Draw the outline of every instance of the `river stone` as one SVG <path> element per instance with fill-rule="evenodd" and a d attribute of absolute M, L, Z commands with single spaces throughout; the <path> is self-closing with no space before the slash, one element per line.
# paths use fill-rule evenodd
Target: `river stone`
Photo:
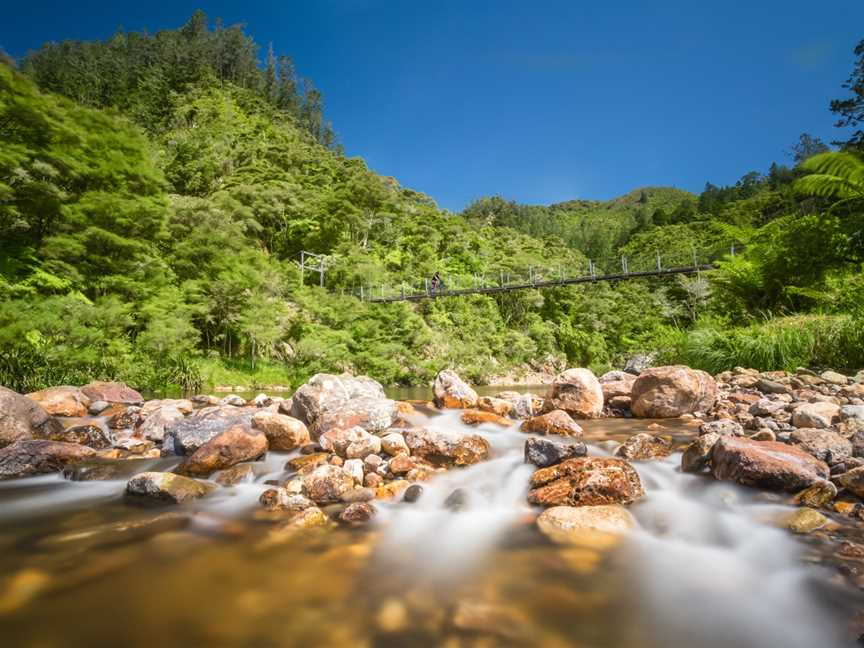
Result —
<path fill-rule="evenodd" d="M 628 462 L 618 458 L 596 457 L 584 457 L 566 460 L 562 463 L 535 471 L 530 480 L 529 503 L 544 506 L 565 505 L 576 506 L 632 503 L 645 494 L 638 474 Z"/>
<path fill-rule="evenodd" d="M 827 507 L 831 502 L 837 496 L 838 490 L 833 482 L 826 480 L 822 480 L 816 482 L 806 489 L 800 492 L 796 495 L 794 500 L 796 504 L 817 508 Z"/>
<path fill-rule="evenodd" d="M 96 456 L 96 451 L 89 447 L 78 444 L 38 439 L 23 439 L 0 449 L 0 480 L 10 479 L 34 475 L 61 471 L 66 465 Z"/>
<path fill-rule="evenodd" d="M 214 489 L 214 485 L 172 473 L 162 472 L 144 472 L 135 476 L 126 483 L 126 496 L 133 500 L 173 503 L 177 504 L 202 497 Z"/>
<path fill-rule="evenodd" d="M 364 461 L 360 459 L 349 459 L 344 462 L 342 467 L 344 471 L 352 477 L 356 483 L 362 485 L 364 476 Z"/>
<path fill-rule="evenodd" d="M 413 484 L 406 488 L 403 495 L 403 501 L 409 503 L 413 503 L 419 500 L 423 493 L 423 487 L 418 484 Z"/>
<path fill-rule="evenodd" d="M 524 462 L 543 468 L 560 463 L 564 460 L 587 455 L 587 446 L 580 441 L 570 444 L 548 438 L 530 438 L 526 440 L 524 451 Z"/>
<path fill-rule="evenodd" d="M 761 399 L 750 405 L 748 412 L 754 416 L 763 417 L 771 417 L 780 412 L 785 410 L 788 404 L 780 400 Z"/>
<path fill-rule="evenodd" d="M 795 427 L 802 428 L 829 428 L 834 422 L 839 420 L 840 414 L 840 407 L 834 403 L 828 402 L 814 402 L 801 404 L 794 409 L 792 415 L 792 423 Z"/>
<path fill-rule="evenodd" d="M 844 375 L 837 372 L 828 370 L 819 375 L 826 382 L 833 385 L 843 386 L 848 385 L 850 381 L 848 377 Z"/>
<path fill-rule="evenodd" d="M 829 521 L 826 517 L 814 509 L 805 507 L 799 509 L 787 516 L 783 523 L 786 528 L 795 533 L 800 534 L 805 534 L 810 533 L 824 526 Z"/>
<path fill-rule="evenodd" d="M 837 483 L 859 498 L 864 499 L 864 466 L 860 466 L 839 475 L 834 479 Z"/>
<path fill-rule="evenodd" d="M 423 458 L 436 465 L 446 465 L 465 466 L 474 464 L 489 458 L 490 445 L 482 436 L 465 434 L 457 431 L 430 430 L 423 428 L 411 428 L 403 431 L 403 436 L 412 455 Z"/>
<path fill-rule="evenodd" d="M 0 385 L 0 448 L 22 440 L 30 439 L 34 436 L 49 437 L 53 434 L 61 432 L 63 426 L 58 420 L 53 418 L 38 404 L 30 399 Z"/>
<path fill-rule="evenodd" d="M 513 422 L 509 419 L 491 412 L 484 411 L 477 409 L 469 409 L 462 412 L 460 418 L 463 423 L 467 425 L 494 424 L 504 427 L 509 427 Z"/>
<path fill-rule="evenodd" d="M 714 405 L 717 395 L 717 385 L 713 378 L 705 372 L 680 365 L 650 368 L 640 374 L 633 385 L 631 410 L 635 416 L 643 418 L 674 418 L 690 413 L 709 411 Z"/>
<path fill-rule="evenodd" d="M 537 525 L 540 531 L 555 543 L 584 545 L 599 548 L 605 548 L 615 544 L 619 535 L 628 531 L 636 526 L 636 520 L 627 509 L 617 504 L 609 505 L 583 506 L 576 507 L 568 506 L 555 506 L 543 511 L 537 519 Z"/>
<path fill-rule="evenodd" d="M 861 421 L 864 421 L 864 405 L 846 405 L 841 407 L 840 416 L 842 421 L 848 421 L 854 419 Z"/>
<path fill-rule="evenodd" d="M 348 505 L 338 517 L 343 522 L 354 525 L 358 525 L 368 523 L 374 516 L 376 512 L 376 508 L 371 504 L 367 502 L 355 502 Z"/>
<path fill-rule="evenodd" d="M 140 406 L 121 406 L 112 407 L 109 413 L 110 415 L 107 421 L 107 425 L 112 429 L 136 429 L 141 423 Z"/>
<path fill-rule="evenodd" d="M 288 542 L 295 538 L 297 534 L 311 529 L 328 527 L 330 523 L 325 513 L 316 506 L 312 506 L 296 513 L 289 519 L 274 526 L 268 533 L 264 540 L 257 545 L 260 550 Z"/>
<path fill-rule="evenodd" d="M 478 399 L 477 393 L 452 370 L 442 370 L 436 376 L 433 387 L 434 399 L 436 405 L 441 408 L 467 409 L 476 407 Z"/>
<path fill-rule="evenodd" d="M 87 415 L 91 400 L 76 386 L 58 386 L 28 394 L 27 397 L 41 406 L 49 415 L 71 417 L 83 417 Z"/>
<path fill-rule="evenodd" d="M 714 445 L 711 455 L 713 474 L 716 479 L 734 481 L 743 485 L 766 489 L 793 492 L 801 490 L 829 476 L 829 470 L 827 465 L 799 448 L 778 442 L 758 441 L 731 436 L 723 436 Z"/>
<path fill-rule="evenodd" d="M 689 445 L 682 454 L 681 468 L 683 472 L 695 473 L 700 472 L 709 464 L 712 450 L 717 441 L 722 437 L 718 432 L 710 432 L 705 434 L 702 434 Z"/>
<path fill-rule="evenodd" d="M 157 412 L 162 409 L 169 408 L 178 411 L 184 415 L 189 415 L 195 410 L 194 403 L 189 399 L 155 399 L 157 400 L 146 401 L 141 407 L 140 412 L 142 419 L 146 419 Z"/>
<path fill-rule="evenodd" d="M 485 412 L 490 412 L 502 417 L 510 416 L 514 409 L 514 404 L 510 400 L 494 397 L 484 396 L 478 398 L 477 405 L 478 409 Z"/>
<path fill-rule="evenodd" d="M 107 460 L 106 459 L 89 459 L 68 465 L 63 471 L 63 476 L 70 481 L 102 481 L 128 479 L 152 466 L 154 462 L 152 459 L 131 459 Z"/>
<path fill-rule="evenodd" d="M 528 419 L 542 412 L 544 408 L 544 400 L 539 396 L 529 393 L 521 393 L 513 391 L 505 391 L 498 394 L 499 399 L 506 400 L 512 404 L 511 416 L 517 419 Z"/>
<path fill-rule="evenodd" d="M 853 447 L 852 442 L 833 431 L 822 429 L 802 428 L 792 432 L 790 437 L 791 443 L 830 465 L 843 462 L 852 456 Z"/>
<path fill-rule="evenodd" d="M 635 375 L 622 371 L 611 371 L 604 374 L 598 379 L 601 385 L 604 400 L 607 404 L 613 399 L 626 399 L 629 401 L 631 397 L 633 385 L 636 379 Z"/>
<path fill-rule="evenodd" d="M 377 400 L 387 400 L 383 388 L 378 382 L 364 376 L 356 377 L 345 373 L 340 375 L 326 374 L 316 374 L 296 391 L 292 397 L 291 412 L 292 416 L 304 422 L 308 426 L 314 423 L 323 412 L 334 409 L 355 398 L 367 397 Z"/>
<path fill-rule="evenodd" d="M 112 447 L 113 442 L 110 434 L 98 425 L 90 423 L 83 423 L 70 426 L 58 433 L 50 435 L 50 440 L 81 444 L 98 450 Z"/>
<path fill-rule="evenodd" d="M 734 420 L 726 419 L 721 419 L 713 421 L 705 422 L 699 427 L 699 435 L 715 434 L 722 436 L 728 435 L 739 436 L 744 436 L 744 430 L 742 425 Z"/>
<path fill-rule="evenodd" d="M 106 382 L 96 381 L 90 383 L 82 388 L 81 392 L 92 401 L 104 401 L 115 404 L 139 405 L 143 404 L 144 400 L 140 393 L 119 382 Z"/>
<path fill-rule="evenodd" d="M 671 454 L 672 450 L 671 443 L 665 439 L 646 433 L 640 433 L 629 438 L 615 450 L 614 455 L 629 460 L 651 460 L 665 457 Z"/>
<path fill-rule="evenodd" d="M 290 493 L 284 488 L 274 488 L 265 490 L 259 498 L 259 502 L 268 510 L 273 511 L 278 510 L 282 510 L 295 513 L 315 506 L 314 502 L 302 495 Z"/>
<path fill-rule="evenodd" d="M 548 435 L 553 435 L 573 437 L 581 440 L 583 433 L 581 426 L 565 411 L 560 409 L 556 409 L 544 414 L 533 417 L 523 422 L 520 428 L 521 432 Z"/>
<path fill-rule="evenodd" d="M 254 414 L 251 420 L 252 427 L 263 432 L 267 438 L 270 450 L 279 451 L 290 451 L 310 442 L 310 436 L 306 425 L 299 420 L 292 417 L 267 410 L 263 410 Z"/>
<path fill-rule="evenodd" d="M 756 384 L 756 388 L 763 393 L 782 394 L 788 394 L 791 390 L 789 386 L 768 378 L 760 378 Z"/>
<path fill-rule="evenodd" d="M 603 392 L 600 384 L 596 377 L 589 369 L 581 368 L 572 368 L 564 371 L 555 378 L 548 388 L 544 407 L 547 411 L 562 410 L 575 418 L 596 418 L 602 416 L 603 406 Z"/>
<path fill-rule="evenodd" d="M 238 424 L 219 434 L 192 453 L 177 469 L 178 473 L 194 476 L 207 476 L 218 470 L 223 470 L 241 462 L 254 461 L 262 457 L 266 452 L 268 447 L 266 437 L 258 431 L 252 431 L 246 424 Z"/>
<path fill-rule="evenodd" d="M 349 400 L 339 405 L 326 409 L 319 413 L 310 430 L 313 437 L 317 438 L 326 432 L 333 429 L 345 429 L 353 427 L 359 427 L 371 433 L 384 431 L 392 425 L 397 417 L 397 408 L 395 400 L 373 397 L 357 397 Z"/>
<path fill-rule="evenodd" d="M 630 374 L 637 376 L 652 366 L 656 358 L 655 354 L 636 354 L 627 360 L 624 367 L 624 371 Z"/>
<path fill-rule="evenodd" d="M 254 469 L 251 464 L 239 464 L 220 471 L 213 477 L 213 481 L 222 486 L 234 486 L 241 483 L 252 482 L 255 476 Z"/>
<path fill-rule="evenodd" d="M 319 466 L 303 477 L 303 485 L 304 495 L 317 504 L 338 503 L 343 496 L 354 488 L 354 479 L 340 467 L 327 464 Z"/>
<path fill-rule="evenodd" d="M 401 454 L 410 454 L 410 451 L 405 440 L 403 434 L 392 432 L 383 437 L 381 441 L 382 450 L 390 456 L 395 456 Z"/>
<path fill-rule="evenodd" d="M 184 418 L 184 413 L 177 407 L 170 405 L 166 405 L 155 410 L 151 410 L 137 428 L 137 434 L 149 440 L 156 442 L 164 442 L 165 430 Z M 144 415 L 144 408 L 142 408 L 142 418 Z"/>
<path fill-rule="evenodd" d="M 392 458 L 388 463 L 389 471 L 394 475 L 405 475 L 413 469 L 415 468 L 415 462 L 411 457 L 405 454 L 401 454 Z"/>
<path fill-rule="evenodd" d="M 470 499 L 468 491 L 463 488 L 456 488 L 446 497 L 443 503 L 443 507 L 447 510 L 453 512 L 462 512 L 468 507 Z"/>
<path fill-rule="evenodd" d="M 249 424 L 254 411 L 228 406 L 213 406 L 201 409 L 188 416 L 166 425 L 163 443 L 163 455 L 175 454 L 181 456 L 191 454 L 219 434 L 238 424 Z"/>
<path fill-rule="evenodd" d="M 353 427 L 349 429 L 334 428 L 323 434 L 319 439 L 319 443 L 324 450 L 335 453 L 343 459 L 363 459 L 370 454 L 378 454 L 381 450 L 381 438 L 371 434 L 360 427 Z"/>

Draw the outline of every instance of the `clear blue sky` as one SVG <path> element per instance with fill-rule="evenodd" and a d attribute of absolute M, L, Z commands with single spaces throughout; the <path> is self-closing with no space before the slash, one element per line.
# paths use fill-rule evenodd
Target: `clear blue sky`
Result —
<path fill-rule="evenodd" d="M 731 183 L 749 170 L 765 170 L 805 130 L 828 140 L 841 136 L 827 107 L 852 69 L 852 49 L 864 36 L 864 0 L 803 1 L 799 0 L 516 1 L 322 0 L 303 2 L 190 2 L 183 0 L 124 3 L 90 0 L 66 3 L 30 0 L 5 7 L 0 25 L 0 46 L 16 57 L 48 40 L 105 38 L 118 28 L 155 30 L 181 25 L 198 7 L 229 24 L 243 21 L 256 41 L 293 56 L 300 73 L 311 78 L 324 93 L 326 112 L 348 154 L 363 156 L 371 167 L 435 198 L 442 207 L 457 210 L 481 195 L 498 194 L 527 203 L 549 203 L 574 198 L 609 198 L 643 185 L 671 185 L 699 192 L 706 182 Z"/>

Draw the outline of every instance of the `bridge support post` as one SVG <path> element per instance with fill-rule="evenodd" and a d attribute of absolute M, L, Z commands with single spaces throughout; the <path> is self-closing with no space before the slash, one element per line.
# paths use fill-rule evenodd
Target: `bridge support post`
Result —
<path fill-rule="evenodd" d="M 662 270 L 661 255 L 660 257 L 659 249 L 656 253 L 657 270 L 660 271 Z"/>

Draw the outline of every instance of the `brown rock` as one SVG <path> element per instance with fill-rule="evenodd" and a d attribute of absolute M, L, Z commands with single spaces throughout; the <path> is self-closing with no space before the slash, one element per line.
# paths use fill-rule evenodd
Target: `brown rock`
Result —
<path fill-rule="evenodd" d="M 217 474 L 214 478 L 215 482 L 223 486 L 233 486 L 240 483 L 253 481 L 254 477 L 254 470 L 250 464 L 239 464 L 220 471 Z"/>
<path fill-rule="evenodd" d="M 50 416 L 83 417 L 87 415 L 91 400 L 82 393 L 79 388 L 72 386 L 58 386 L 28 394 L 27 397 L 42 407 Z"/>
<path fill-rule="evenodd" d="M 692 473 L 701 472 L 709 463 L 713 447 L 720 438 L 721 434 L 714 432 L 708 432 L 710 433 L 702 434 L 687 447 L 682 455 L 682 459 L 681 468 L 683 472 L 688 472 Z"/>
<path fill-rule="evenodd" d="M 709 411 L 716 401 L 717 391 L 716 381 L 704 371 L 694 370 L 683 365 L 650 368 L 640 374 L 633 385 L 631 410 L 635 416 L 643 418 L 675 418 L 689 413 Z"/>
<path fill-rule="evenodd" d="M 840 415 L 840 407 L 834 403 L 828 402 L 813 402 L 799 405 L 793 410 L 792 417 L 792 424 L 799 428 L 828 428 L 834 423 L 839 421 Z"/>
<path fill-rule="evenodd" d="M 665 457 L 671 454 L 672 450 L 671 443 L 665 439 L 646 433 L 641 433 L 631 437 L 615 450 L 615 456 L 630 460 L 651 460 Z"/>
<path fill-rule="evenodd" d="M 435 403 L 438 407 L 459 409 L 474 408 L 477 404 L 478 398 L 477 393 L 454 372 L 450 370 L 442 370 L 436 377 L 433 388 Z"/>
<path fill-rule="evenodd" d="M 110 436 L 107 431 L 95 424 L 84 423 L 84 424 L 73 425 L 61 431 L 50 436 L 50 440 L 59 441 L 84 445 L 98 450 L 112 447 L 112 441 Z"/>
<path fill-rule="evenodd" d="M 530 480 L 529 504 L 548 506 L 564 505 L 575 506 L 614 504 L 618 503 L 627 504 L 632 503 L 645 494 L 637 472 L 628 462 L 617 458 L 593 457 L 569 459 L 561 463 L 535 471 Z"/>
<path fill-rule="evenodd" d="M 392 458 L 389 462 L 389 471 L 395 475 L 403 475 L 407 473 L 415 467 L 415 464 L 413 460 L 409 455 L 401 454 Z"/>
<path fill-rule="evenodd" d="M 356 502 L 351 504 L 340 514 L 339 519 L 344 522 L 351 524 L 364 524 L 370 521 L 377 511 L 374 506 L 367 502 Z"/>
<path fill-rule="evenodd" d="M 853 447 L 851 441 L 831 430 L 824 429 L 804 428 L 792 431 L 790 439 L 793 444 L 817 458 L 831 465 L 845 461 L 852 456 Z"/>
<path fill-rule="evenodd" d="M 622 371 L 610 371 L 599 378 L 605 403 L 615 398 L 626 398 L 629 403 L 631 397 L 632 387 L 636 379 L 635 375 Z"/>
<path fill-rule="evenodd" d="M 252 427 L 261 431 L 265 434 L 270 450 L 279 451 L 290 451 L 310 442 L 310 436 L 306 425 L 295 418 L 267 410 L 263 410 L 256 413 L 251 420 Z"/>
<path fill-rule="evenodd" d="M 545 510 L 537 519 L 537 525 L 541 532 L 555 542 L 561 544 L 574 544 L 602 548 L 614 545 L 620 534 L 625 533 L 636 526 L 636 521 L 627 509 L 619 505 L 576 506 L 556 506 Z"/>
<path fill-rule="evenodd" d="M 298 389 L 292 397 L 291 415 L 311 426 L 325 411 L 334 410 L 352 399 L 365 397 L 377 400 L 387 400 L 382 386 L 374 380 L 364 376 L 356 377 L 345 373 L 340 375 L 326 374 L 316 374 L 305 384 Z"/>
<path fill-rule="evenodd" d="M 720 436 L 730 435 L 739 436 L 744 436 L 744 430 L 741 424 L 733 420 L 727 419 L 718 419 L 718 420 L 706 422 L 701 425 L 698 434 L 703 435 L 715 433 Z"/>
<path fill-rule="evenodd" d="M 412 428 L 404 431 L 403 436 L 412 455 L 421 457 L 436 465 L 449 465 L 462 466 L 471 465 L 489 458 L 489 444 L 482 436 L 465 434 L 455 431 L 451 432 L 433 431 L 423 428 Z"/>
<path fill-rule="evenodd" d="M 724 436 L 719 439 L 712 449 L 711 460 L 713 472 L 716 479 L 734 481 L 743 485 L 761 488 L 794 492 L 804 489 L 819 480 L 826 479 L 829 474 L 828 465 L 798 448 L 777 442 L 759 441 L 730 436 Z"/>
<path fill-rule="evenodd" d="M 296 457 L 289 460 L 286 465 L 286 469 L 302 472 L 306 469 L 310 470 L 314 467 L 327 463 L 329 456 L 325 451 Z"/>
<path fill-rule="evenodd" d="M 214 485 L 172 473 L 160 472 L 146 472 L 137 475 L 127 482 L 126 496 L 135 500 L 172 503 L 177 504 L 202 497 L 214 489 Z"/>
<path fill-rule="evenodd" d="M 0 449 L 0 480 L 16 478 L 61 471 L 66 465 L 96 456 L 96 451 L 86 446 L 77 444 L 45 440 L 24 439 Z"/>
<path fill-rule="evenodd" d="M 509 427 L 513 422 L 509 419 L 498 415 L 494 413 L 480 410 L 469 409 L 464 411 L 461 415 L 462 422 L 468 425 L 477 425 L 486 423 L 495 424 L 504 427 Z"/>
<path fill-rule="evenodd" d="M 146 405 L 141 410 L 139 414 L 143 420 L 137 428 L 136 433 L 140 436 L 155 442 L 164 442 L 165 430 L 177 422 L 183 419 L 185 415 L 179 408 L 172 405 L 165 405 L 157 409 L 148 411 L 145 418 Z"/>
<path fill-rule="evenodd" d="M 544 406 L 547 411 L 557 410 L 563 410 L 575 418 L 595 418 L 602 415 L 603 405 L 603 393 L 600 383 L 589 369 L 581 368 L 567 369 L 557 376 L 549 386 Z"/>
<path fill-rule="evenodd" d="M 335 503 L 341 501 L 343 495 L 354 489 L 354 479 L 339 467 L 328 465 L 321 465 L 303 477 L 303 483 L 304 495 L 317 504 Z"/>
<path fill-rule="evenodd" d="M 81 389 L 81 392 L 92 401 L 104 401 L 110 403 L 116 403 L 134 405 L 138 405 L 143 404 L 144 400 L 140 393 L 130 388 L 123 383 L 115 382 L 101 382 L 98 381 L 90 383 Z"/>
<path fill-rule="evenodd" d="M 864 499 L 864 465 L 848 471 L 837 476 L 835 481 L 859 498 Z"/>
<path fill-rule="evenodd" d="M 551 435 L 566 436 L 581 439 L 583 434 L 582 427 L 566 412 L 560 409 L 551 411 L 545 414 L 533 417 L 523 422 L 520 428 L 521 432 L 545 435 Z"/>
<path fill-rule="evenodd" d="M 57 420 L 49 416 L 47 412 L 38 404 L 30 399 L 4 387 L 0 386 L 0 449 L 17 441 L 29 439 L 35 436 L 48 437 L 55 433 L 62 431 L 62 424 Z"/>
<path fill-rule="evenodd" d="M 508 417 L 514 409 L 514 404 L 508 400 L 500 398 L 484 396 L 479 398 L 478 397 L 477 408 L 485 412 L 490 412 L 502 417 Z"/>
<path fill-rule="evenodd" d="M 794 500 L 797 505 L 819 508 L 827 507 L 837 495 L 838 491 L 836 486 L 830 481 L 823 480 L 816 482 L 806 489 L 800 492 L 796 495 Z"/>
<path fill-rule="evenodd" d="M 331 407 L 320 412 L 310 430 L 313 437 L 317 438 L 331 430 L 359 427 L 371 433 L 380 432 L 392 426 L 397 418 L 396 401 L 381 398 L 365 397 L 358 397 L 349 400 L 337 406 Z"/>
<path fill-rule="evenodd" d="M 267 439 L 263 434 L 251 431 L 249 427 L 242 425 L 236 425 L 221 433 L 200 447 L 181 464 L 177 469 L 180 474 L 199 476 L 207 476 L 218 470 L 223 470 L 238 463 L 257 460 L 267 452 Z"/>

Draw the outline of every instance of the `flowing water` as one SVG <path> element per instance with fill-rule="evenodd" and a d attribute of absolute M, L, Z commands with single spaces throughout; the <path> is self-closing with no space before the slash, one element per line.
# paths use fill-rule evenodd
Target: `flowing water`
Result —
<path fill-rule="evenodd" d="M 859 539 L 857 528 L 841 528 L 802 539 L 777 528 L 776 521 L 792 510 L 786 499 L 678 472 L 679 452 L 662 461 L 636 463 L 648 495 L 631 508 L 640 526 L 613 548 L 552 545 L 537 531 L 525 497 L 531 469 L 521 461 L 525 437 L 516 424 L 507 430 L 492 425 L 470 429 L 487 437 L 494 451 L 491 461 L 434 477 L 417 503 L 383 502 L 372 527 L 308 532 L 274 540 L 271 521 L 256 502 L 268 480 L 282 479 L 288 454 L 273 453 L 255 467 L 255 481 L 219 489 L 214 495 L 187 506 L 155 509 L 130 506 L 121 499 L 125 480 L 73 482 L 56 475 L 0 483 L 0 645 L 7 646 L 485 646 L 514 645 L 628 647 L 703 646 L 801 647 L 851 645 L 849 622 L 861 599 L 837 570 L 836 548 L 842 538 Z M 585 423 L 589 454 L 604 455 L 633 433 L 649 430 L 683 444 L 696 430 L 683 421 L 665 422 L 658 428 L 645 421 L 610 419 Z M 455 412 L 440 413 L 420 407 L 412 422 L 446 431 L 466 429 Z M 128 470 L 171 469 L 175 460 L 138 461 Z M 458 491 L 458 511 L 449 505 Z"/>

